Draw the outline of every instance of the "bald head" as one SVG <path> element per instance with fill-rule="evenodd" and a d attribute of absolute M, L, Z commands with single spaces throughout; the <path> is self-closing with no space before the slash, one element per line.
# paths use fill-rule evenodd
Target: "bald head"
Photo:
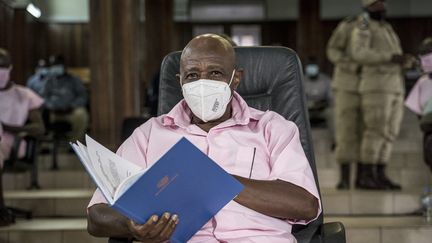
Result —
<path fill-rule="evenodd" d="M 229 41 L 218 35 L 212 34 L 204 34 L 206 35 L 201 35 L 194 38 L 189 42 L 183 50 L 180 61 L 180 74 L 177 75 L 177 79 L 183 84 L 201 79 L 205 79 L 221 81 L 228 83 L 232 80 L 231 88 L 235 89 L 240 82 L 243 70 L 241 69 L 235 69 L 235 53 L 233 47 Z"/>
<path fill-rule="evenodd" d="M 205 35 L 200 35 L 192 39 L 186 46 L 183 50 L 181 57 L 181 64 L 186 61 L 192 57 L 192 58 L 197 55 L 202 55 L 219 57 L 223 58 L 226 63 L 234 68 L 235 62 L 235 53 L 231 43 L 222 37 L 218 35 L 214 34 L 203 34 Z"/>

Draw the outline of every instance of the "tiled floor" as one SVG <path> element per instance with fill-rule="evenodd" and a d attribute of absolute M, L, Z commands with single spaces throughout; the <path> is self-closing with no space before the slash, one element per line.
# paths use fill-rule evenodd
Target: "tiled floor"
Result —
<path fill-rule="evenodd" d="M 376 214 L 380 215 L 399 214 L 407 214 L 412 213 L 421 207 L 420 201 L 421 189 L 414 189 L 402 191 L 388 191 L 382 192 L 359 190 L 353 190 L 341 191 L 329 188 L 325 188 L 321 190 L 323 205 L 326 215 L 371 215 Z"/>
<path fill-rule="evenodd" d="M 345 226 L 347 242 L 350 243 L 430 243 L 432 238 L 432 222 L 426 222 L 424 217 L 414 217 L 410 216 L 406 217 L 384 217 L 325 217 L 325 222 L 336 222 L 334 221 L 342 222 Z"/>

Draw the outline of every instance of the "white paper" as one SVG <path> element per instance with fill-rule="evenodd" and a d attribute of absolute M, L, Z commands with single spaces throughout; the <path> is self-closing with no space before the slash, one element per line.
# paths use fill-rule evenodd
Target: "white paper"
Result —
<path fill-rule="evenodd" d="M 129 180 L 126 181 L 127 178 L 144 170 L 135 164 L 128 161 L 122 158 L 103 146 L 86 134 L 86 146 L 77 141 L 77 144 L 72 144 L 75 151 L 85 167 L 87 171 L 93 178 L 95 182 L 109 203 L 113 204 L 115 194 L 117 197 L 120 193 L 116 193 L 117 188 L 123 183 L 124 185 L 122 191 L 129 188 L 130 184 Z"/>
<path fill-rule="evenodd" d="M 78 145 L 71 143 L 71 145 L 82 163 L 86 170 L 90 175 L 107 201 L 111 204 L 114 202 L 112 194 L 108 189 L 109 187 L 106 186 L 104 181 L 101 178 L 96 172 L 93 165 L 89 159 L 86 147 L 85 146 L 81 144 L 81 147 Z"/>
<path fill-rule="evenodd" d="M 143 170 L 131 176 L 122 182 L 118 187 L 114 195 L 114 201 L 116 200 L 126 191 L 147 171 L 148 170 Z"/>

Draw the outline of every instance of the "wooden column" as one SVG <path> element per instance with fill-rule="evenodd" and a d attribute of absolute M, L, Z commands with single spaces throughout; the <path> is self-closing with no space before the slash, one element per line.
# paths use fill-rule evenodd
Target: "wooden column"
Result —
<path fill-rule="evenodd" d="M 28 36 L 29 30 L 29 23 L 27 20 L 27 11 L 23 8 L 14 9 L 13 30 L 13 38 L 12 47 L 10 51 L 12 57 L 14 68 L 13 66 L 12 79 L 13 81 L 20 84 L 25 85 L 28 77 L 32 74 L 34 63 L 32 63 L 31 57 L 29 51 L 29 40 L 32 39 Z"/>
<path fill-rule="evenodd" d="M 173 14 L 173 0 L 145 0 L 145 30 L 146 36 L 145 40 L 146 46 L 146 71 L 145 75 L 147 83 L 151 82 L 155 74 L 159 72 L 161 63 L 164 57 L 169 53 L 176 50 L 174 48 L 176 41 L 173 33 L 174 29 Z"/>
<path fill-rule="evenodd" d="M 320 19 L 320 0 L 298 0 L 299 8 L 299 18 L 297 22 L 297 51 L 301 59 L 304 60 L 310 56 L 315 56 L 319 58 L 321 53 L 322 29 Z"/>
<path fill-rule="evenodd" d="M 119 146 L 121 126 L 123 119 L 130 116 L 136 116 L 140 114 L 140 101 L 141 97 L 139 85 L 139 74 L 138 70 L 139 56 L 138 41 L 139 1 L 133 0 L 90 0 L 90 47 L 91 89 L 91 134 L 99 141 L 105 145 L 113 149 Z"/>
<path fill-rule="evenodd" d="M 0 0 L 0 47 L 8 50 L 11 56 L 13 68 L 10 79 L 19 84 L 26 84 L 26 80 L 31 74 L 33 70 L 32 66 L 33 66 L 30 49 L 30 42 L 31 36 L 29 35 L 30 23 L 35 20 L 28 15 L 24 7 L 22 6 L 12 7 L 5 2 Z"/>
<path fill-rule="evenodd" d="M 0 48 L 6 49 L 10 49 L 13 39 L 13 21 L 14 9 L 10 6 L 6 4 L 3 0 L 0 0 Z"/>

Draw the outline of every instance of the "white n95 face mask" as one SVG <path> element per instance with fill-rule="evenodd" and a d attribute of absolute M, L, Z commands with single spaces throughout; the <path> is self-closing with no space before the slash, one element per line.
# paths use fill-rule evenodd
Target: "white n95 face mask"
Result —
<path fill-rule="evenodd" d="M 308 64 L 307 66 L 306 64 L 305 71 L 306 75 L 310 77 L 317 76 L 319 73 L 319 68 L 317 64 Z"/>
<path fill-rule="evenodd" d="M 201 79 L 182 85 L 182 91 L 186 102 L 193 113 L 204 122 L 215 120 L 221 117 L 224 113 L 228 104 L 232 97 L 230 86 L 234 76 L 235 70 L 233 71 L 229 84 L 222 81 L 211 80 L 207 79 Z"/>

